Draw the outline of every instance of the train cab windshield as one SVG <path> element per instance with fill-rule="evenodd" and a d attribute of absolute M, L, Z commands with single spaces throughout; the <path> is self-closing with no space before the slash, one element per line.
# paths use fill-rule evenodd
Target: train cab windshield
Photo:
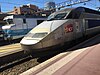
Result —
<path fill-rule="evenodd" d="M 65 18 L 67 14 L 68 13 L 62 13 L 54 14 L 54 13 L 50 15 L 47 20 L 49 21 L 50 20 L 60 20 Z"/>
<path fill-rule="evenodd" d="M 76 8 L 78 9 L 69 9 L 63 10 L 60 12 L 56 12 L 50 15 L 47 20 L 49 21 L 54 20 L 59 20 L 72 19 L 79 19 L 82 12 L 84 12 L 84 9 L 80 8 Z"/>

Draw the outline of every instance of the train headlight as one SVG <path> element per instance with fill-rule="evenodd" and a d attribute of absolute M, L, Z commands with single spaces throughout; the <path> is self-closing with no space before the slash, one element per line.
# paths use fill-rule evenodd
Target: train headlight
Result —
<path fill-rule="evenodd" d="M 39 42 L 39 40 L 31 39 L 23 39 L 19 42 L 22 44 L 30 45 L 35 44 L 38 42 Z"/>

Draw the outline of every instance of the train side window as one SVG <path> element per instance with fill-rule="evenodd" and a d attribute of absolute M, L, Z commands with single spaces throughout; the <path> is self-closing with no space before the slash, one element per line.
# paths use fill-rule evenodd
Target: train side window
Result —
<path fill-rule="evenodd" d="M 67 17 L 67 19 L 79 19 L 82 12 L 83 11 L 78 10 L 75 10 L 71 11 Z"/>
<path fill-rule="evenodd" d="M 65 18 L 68 19 L 72 19 L 72 12 L 70 12 L 70 14 Z"/>
<path fill-rule="evenodd" d="M 78 14 L 75 12 L 71 11 L 67 17 L 67 19 L 78 19 Z"/>
<path fill-rule="evenodd" d="M 79 19 L 80 15 L 79 13 L 75 12 L 74 17 L 74 19 Z"/>
<path fill-rule="evenodd" d="M 95 27 L 100 26 L 100 20 L 88 20 L 88 28 L 92 28 Z"/>
<path fill-rule="evenodd" d="M 26 23 L 26 19 L 23 19 L 23 23 Z"/>

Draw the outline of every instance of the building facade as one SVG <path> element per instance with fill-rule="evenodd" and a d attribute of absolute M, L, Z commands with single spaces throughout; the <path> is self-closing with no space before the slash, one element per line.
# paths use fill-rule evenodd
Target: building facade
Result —
<path fill-rule="evenodd" d="M 14 7 L 14 10 L 9 12 L 6 13 L 8 14 L 17 14 L 15 15 L 22 14 L 33 14 L 39 10 L 37 6 L 36 5 L 28 4 L 27 5 L 23 5 L 20 7 Z"/>

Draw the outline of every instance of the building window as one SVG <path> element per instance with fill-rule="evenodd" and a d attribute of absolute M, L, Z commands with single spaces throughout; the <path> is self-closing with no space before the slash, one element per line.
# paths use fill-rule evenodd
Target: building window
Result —
<path fill-rule="evenodd" d="M 23 23 L 26 23 L 26 19 L 23 19 Z"/>
<path fill-rule="evenodd" d="M 15 12 L 15 14 L 18 14 L 18 12 Z"/>

